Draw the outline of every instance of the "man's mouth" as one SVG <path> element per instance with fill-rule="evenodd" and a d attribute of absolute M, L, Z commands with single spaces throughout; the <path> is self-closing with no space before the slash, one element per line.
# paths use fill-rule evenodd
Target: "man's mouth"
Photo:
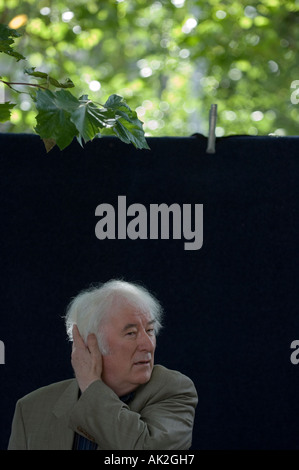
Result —
<path fill-rule="evenodd" d="M 134 363 L 134 365 L 150 365 L 151 361 L 149 360 L 142 360 L 144 361 L 139 361 Z"/>

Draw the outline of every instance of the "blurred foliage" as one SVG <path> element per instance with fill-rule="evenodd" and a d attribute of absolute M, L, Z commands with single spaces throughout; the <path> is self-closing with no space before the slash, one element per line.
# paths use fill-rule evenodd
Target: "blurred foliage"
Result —
<path fill-rule="evenodd" d="M 13 81 L 27 81 L 35 79 L 24 74 L 25 67 L 35 67 L 62 80 L 69 78 L 75 83 L 78 95 L 86 93 L 96 102 L 105 102 L 108 96 L 114 93 L 120 94 L 136 110 L 148 136 L 187 136 L 197 132 L 207 135 L 210 105 L 214 103 L 218 104 L 217 135 L 245 134 L 256 135 L 298 135 L 299 117 L 299 106 L 291 102 L 292 82 L 299 79 L 299 0 L 240 0 L 236 1 L 198 0 L 159 0 L 151 2 L 144 0 L 73 0 L 69 1 L 51 0 L 34 1 L 0 0 L 0 22 L 18 30 L 23 36 L 15 40 L 17 51 L 28 59 L 17 63 L 3 53 L 0 58 L 0 75 Z M 34 112 L 26 94 L 19 94 L 19 104 L 12 109 L 12 121 L 1 125 L 1 132 L 31 132 L 36 123 Z M 10 101 L 9 90 L 5 90 L 5 98 Z"/>
<path fill-rule="evenodd" d="M 127 144 L 131 143 L 138 149 L 149 149 L 145 136 L 142 120 L 140 121 L 136 112 L 130 108 L 122 97 L 113 93 L 104 104 L 92 101 L 86 93 L 77 98 L 66 89 L 74 87 L 74 83 L 68 78 L 62 82 L 43 71 L 36 70 L 36 66 L 24 69 L 25 74 L 41 82 L 37 83 L 27 82 L 15 82 L 7 80 L 0 76 L 0 84 L 8 87 L 14 94 L 26 93 L 27 99 L 31 98 L 37 112 L 36 119 L 37 124 L 34 129 L 44 142 L 47 153 L 56 145 L 62 150 L 69 145 L 75 137 L 81 145 L 102 135 L 114 135 Z M 20 37 L 20 33 L 4 24 L 0 24 L 0 52 L 14 58 L 18 61 L 27 59 L 12 48 L 16 37 Z M 4 95 L 4 101 L 0 103 L 0 122 L 6 122 L 11 120 L 11 111 L 16 104 L 6 100 Z M 20 15 L 16 17 L 18 21 L 25 16 Z M 24 91 L 16 90 L 15 86 L 21 87 Z"/>

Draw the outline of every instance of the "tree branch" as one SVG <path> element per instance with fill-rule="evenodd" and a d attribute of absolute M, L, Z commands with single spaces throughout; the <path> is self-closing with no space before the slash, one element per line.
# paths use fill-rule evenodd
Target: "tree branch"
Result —
<path fill-rule="evenodd" d="M 8 87 L 13 89 L 12 85 L 30 86 L 39 88 L 47 90 L 49 88 L 38 84 L 28 83 L 16 82 L 12 82 L 6 81 L 2 79 L 0 79 L 0 83 L 1 82 L 8 86 Z"/>

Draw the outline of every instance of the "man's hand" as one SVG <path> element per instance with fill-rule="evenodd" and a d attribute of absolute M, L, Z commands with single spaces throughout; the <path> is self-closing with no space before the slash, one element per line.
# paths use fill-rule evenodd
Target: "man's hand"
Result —
<path fill-rule="evenodd" d="M 73 344 L 71 362 L 82 394 L 90 384 L 95 381 L 101 379 L 102 371 L 102 355 L 99 349 L 95 334 L 90 334 L 87 339 L 87 343 L 86 346 L 79 332 L 77 325 L 73 325 Z"/>

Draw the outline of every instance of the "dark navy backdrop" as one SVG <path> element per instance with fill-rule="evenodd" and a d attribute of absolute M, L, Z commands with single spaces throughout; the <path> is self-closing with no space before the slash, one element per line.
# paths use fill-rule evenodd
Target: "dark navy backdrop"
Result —
<path fill-rule="evenodd" d="M 5 344 L 5 364 L 0 365 L 0 449 L 6 449 L 15 405 L 18 398 L 39 387 L 71 376 L 70 351 L 61 317 L 70 298 L 92 283 L 116 277 L 141 282 L 158 296 L 166 310 L 164 329 L 158 340 L 156 362 L 183 372 L 194 380 L 199 396 L 193 443 L 193 449 L 299 449 L 298 415 L 299 367 L 290 362 L 290 343 L 299 337 L 298 293 L 299 175 L 299 138 L 251 137 L 239 136 L 217 139 L 216 154 L 206 154 L 207 139 L 199 136 L 180 138 L 148 138 L 151 151 L 140 151 L 113 138 L 104 138 L 87 144 L 84 150 L 75 142 L 62 153 L 57 148 L 46 154 L 38 135 L 0 135 L 1 265 L 1 299 L 0 338 Z M 105 202 L 116 206 L 118 195 L 126 195 L 128 204 L 140 203 L 147 207 L 152 203 L 204 204 L 204 244 L 199 251 L 184 251 L 183 240 L 98 240 L 95 235 L 95 207 Z"/>

